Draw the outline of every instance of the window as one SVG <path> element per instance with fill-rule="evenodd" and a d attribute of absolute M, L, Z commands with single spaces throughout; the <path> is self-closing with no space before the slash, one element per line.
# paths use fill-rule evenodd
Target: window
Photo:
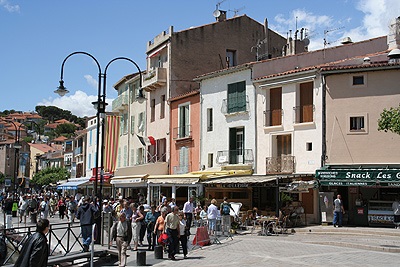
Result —
<path fill-rule="evenodd" d="M 368 113 L 354 113 L 352 114 L 347 114 L 346 117 L 346 128 L 347 134 L 368 134 Z"/>
<path fill-rule="evenodd" d="M 129 133 L 128 132 L 128 115 L 129 114 L 125 113 L 120 117 L 120 135 L 125 134 Z"/>
<path fill-rule="evenodd" d="M 304 83 L 300 84 L 300 99 L 299 103 L 300 105 L 295 107 L 294 109 L 295 113 L 295 123 L 299 123 L 312 122 L 314 121 L 313 115 L 314 111 L 313 98 L 313 82 L 306 82 L 308 83 Z"/>
<path fill-rule="evenodd" d="M 121 148 L 118 148 L 118 160 L 117 158 L 118 164 L 117 163 L 119 169 L 121 166 Z"/>
<path fill-rule="evenodd" d="M 307 142 L 306 145 L 306 151 L 312 151 L 312 142 Z"/>
<path fill-rule="evenodd" d="M 137 151 L 137 155 L 136 164 L 141 165 L 139 164 L 143 164 L 145 163 L 144 160 L 144 148 L 138 148 Z"/>
<path fill-rule="evenodd" d="M 360 117 L 350 117 L 350 131 L 360 131 L 364 130 L 364 117 L 362 116 L 358 116 Z"/>
<path fill-rule="evenodd" d="M 146 113 L 143 112 L 139 113 L 138 120 L 138 132 L 143 132 L 145 128 L 145 114 Z"/>
<path fill-rule="evenodd" d="M 165 117 L 165 103 L 166 99 L 165 95 L 162 95 L 161 98 L 161 106 L 160 115 L 160 119 L 164 119 Z"/>
<path fill-rule="evenodd" d="M 155 99 L 153 99 L 151 100 L 150 109 L 151 114 L 150 117 L 151 115 L 150 121 L 153 122 L 155 121 Z"/>
<path fill-rule="evenodd" d="M 130 166 L 133 166 L 135 162 L 134 163 L 135 156 L 134 151 L 135 153 L 135 149 L 131 149 L 130 152 Z"/>
<path fill-rule="evenodd" d="M 207 131 L 213 131 L 213 110 L 212 108 L 208 108 L 207 111 Z"/>
<path fill-rule="evenodd" d="M 93 155 L 89 154 L 88 157 L 88 169 L 91 169 L 92 164 L 90 163 L 92 163 L 91 160 L 92 162 L 91 156 Z"/>
<path fill-rule="evenodd" d="M 228 98 L 227 109 L 228 113 L 232 113 L 237 112 L 246 111 L 246 92 L 245 81 L 240 82 L 231 84 L 228 84 Z"/>
<path fill-rule="evenodd" d="M 236 52 L 235 50 L 226 50 L 226 66 L 227 68 L 232 67 L 237 65 Z"/>
<path fill-rule="evenodd" d="M 133 114 L 131 117 L 131 126 L 130 124 L 131 127 L 130 128 L 132 136 L 135 132 L 135 127 L 134 129 L 135 125 L 135 117 Z"/>
<path fill-rule="evenodd" d="M 213 153 L 209 153 L 208 156 L 208 168 L 212 168 L 213 166 L 214 159 L 213 158 Z"/>
<path fill-rule="evenodd" d="M 183 105 L 180 105 L 179 108 L 179 118 L 178 125 L 179 123 L 178 132 L 178 138 L 182 138 L 189 137 L 190 135 L 190 108 L 189 110 L 190 105 L 189 104 L 191 103 L 187 103 Z"/>
<path fill-rule="evenodd" d="M 90 130 L 89 133 L 89 146 L 92 146 L 93 130 Z"/>
<path fill-rule="evenodd" d="M 364 76 L 353 76 L 353 85 L 363 85 L 364 83 Z"/>
<path fill-rule="evenodd" d="M 124 147 L 123 162 L 123 167 L 126 167 L 128 162 L 128 149 L 126 145 Z"/>

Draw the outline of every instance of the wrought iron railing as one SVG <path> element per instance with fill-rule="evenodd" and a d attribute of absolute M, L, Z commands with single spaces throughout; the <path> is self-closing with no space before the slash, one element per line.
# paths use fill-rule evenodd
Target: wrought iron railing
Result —
<path fill-rule="evenodd" d="M 302 106 L 297 106 L 293 108 L 295 114 L 294 115 L 294 123 L 301 123 L 310 122 L 314 122 L 314 118 L 315 106 L 313 105 L 306 105 Z"/>
<path fill-rule="evenodd" d="M 283 155 L 279 157 L 267 157 L 266 160 L 266 173 L 269 174 L 281 174 L 285 173 L 286 174 L 290 174 L 295 172 L 295 156 L 285 155 Z"/>
<path fill-rule="evenodd" d="M 178 139 L 187 138 L 191 137 L 192 134 L 191 125 L 184 125 L 184 126 L 173 128 L 173 138 L 174 140 Z"/>
<path fill-rule="evenodd" d="M 253 164 L 254 162 L 254 158 L 253 154 L 252 149 L 242 149 L 238 150 L 233 150 L 217 151 L 217 153 L 216 162 L 221 165 L 234 164 Z"/>
<path fill-rule="evenodd" d="M 283 110 L 281 109 L 277 109 L 273 110 L 268 110 L 264 111 L 264 127 L 274 126 L 278 126 L 282 125 L 283 117 Z"/>
<path fill-rule="evenodd" d="M 227 99 L 223 99 L 221 110 L 222 113 L 226 115 L 229 114 L 237 113 L 242 112 L 248 112 L 250 108 L 249 104 L 249 100 L 247 95 L 243 96 L 237 97 L 232 96 Z"/>

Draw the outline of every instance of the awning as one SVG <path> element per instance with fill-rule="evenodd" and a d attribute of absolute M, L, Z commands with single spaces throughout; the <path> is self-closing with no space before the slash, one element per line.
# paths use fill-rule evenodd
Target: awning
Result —
<path fill-rule="evenodd" d="M 200 180 L 200 175 L 193 175 L 187 174 L 189 175 L 164 175 L 166 176 L 160 175 L 161 176 L 153 175 L 148 177 L 147 179 L 147 183 L 150 184 L 177 184 L 181 185 L 185 184 L 189 185 L 198 183 Z"/>
<path fill-rule="evenodd" d="M 114 185 L 116 187 L 137 187 L 146 186 L 146 182 L 145 179 L 148 175 L 149 174 L 146 174 L 142 175 L 138 175 L 120 176 L 116 176 L 111 179 L 110 184 Z"/>
<path fill-rule="evenodd" d="M 150 58 L 155 56 L 159 54 L 163 48 L 164 49 L 166 46 L 167 48 L 167 44 L 165 44 L 163 45 L 157 49 L 148 54 L 147 58 Z"/>
<path fill-rule="evenodd" d="M 90 181 L 88 180 L 90 179 L 85 179 L 73 180 L 71 179 L 67 182 L 57 186 L 57 189 L 60 190 L 74 190 L 78 189 L 79 186 L 84 184 Z"/>
<path fill-rule="evenodd" d="M 276 179 L 280 177 L 276 176 L 264 176 L 266 175 L 260 176 L 255 175 L 251 175 L 249 176 L 234 176 L 216 178 L 208 180 L 203 182 L 203 184 L 240 184 L 238 183 L 245 184 L 265 183 L 269 182 L 276 181 Z"/>
<path fill-rule="evenodd" d="M 338 168 L 327 167 L 316 170 L 316 177 L 319 181 L 321 185 L 330 186 L 381 186 L 396 187 L 400 187 L 400 169 L 387 168 L 383 169 L 379 169 L 365 168 L 366 169 L 358 168 Z"/>

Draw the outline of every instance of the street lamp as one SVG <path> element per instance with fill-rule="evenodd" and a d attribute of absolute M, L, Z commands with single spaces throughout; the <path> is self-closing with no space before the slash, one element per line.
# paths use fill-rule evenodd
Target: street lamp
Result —
<path fill-rule="evenodd" d="M 135 65 L 139 73 L 140 77 L 140 91 L 142 87 L 142 74 L 140 69 L 138 65 L 132 60 L 128 58 L 124 57 L 119 57 L 115 58 L 108 62 L 103 73 L 97 59 L 92 55 L 86 52 L 81 51 L 77 51 L 70 54 L 63 60 L 61 68 L 61 73 L 60 78 L 59 85 L 55 91 L 53 91 L 62 97 L 69 92 L 64 85 L 63 75 L 64 71 L 64 66 L 67 59 L 74 55 L 78 54 L 82 54 L 91 57 L 95 62 L 98 68 L 98 90 L 97 101 L 93 102 L 92 103 L 97 111 L 96 114 L 97 125 L 96 140 L 96 157 L 95 161 L 96 169 L 96 175 L 94 183 L 94 190 L 95 194 L 99 197 L 99 208 L 101 212 L 102 206 L 102 195 L 104 176 L 104 151 L 105 127 L 104 120 L 106 117 L 106 106 L 108 105 L 106 102 L 106 82 L 107 72 L 108 68 L 112 62 L 119 60 L 125 60 L 130 62 Z M 101 239 L 100 233 L 101 235 L 99 224 L 97 229 L 99 229 L 97 241 L 99 242 Z M 98 170 L 99 166 L 99 156 L 100 154 L 100 179 Z M 100 130 L 101 132 L 101 147 L 99 146 L 100 140 Z M 98 192 L 98 180 L 100 180 L 100 187 Z"/>

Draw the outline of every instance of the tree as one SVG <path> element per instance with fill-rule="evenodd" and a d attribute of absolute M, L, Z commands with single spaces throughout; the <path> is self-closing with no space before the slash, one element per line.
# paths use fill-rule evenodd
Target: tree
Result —
<path fill-rule="evenodd" d="M 41 186 L 48 185 L 52 183 L 54 184 L 61 180 L 64 180 L 70 177 L 70 175 L 67 169 L 63 167 L 54 167 L 52 168 L 47 168 L 36 173 L 33 178 L 33 183 Z"/>
<path fill-rule="evenodd" d="M 399 103 L 399 107 L 395 108 L 391 107 L 389 110 L 385 109 L 383 111 L 380 115 L 380 119 L 378 121 L 378 130 L 387 132 L 390 131 L 392 132 L 400 135 L 400 105 Z"/>
<path fill-rule="evenodd" d="M 55 130 L 55 131 L 58 136 L 62 135 L 66 135 L 66 137 L 69 137 L 75 133 L 76 129 L 76 128 L 75 124 L 69 123 L 62 123 L 64 124 L 59 124 Z"/>

